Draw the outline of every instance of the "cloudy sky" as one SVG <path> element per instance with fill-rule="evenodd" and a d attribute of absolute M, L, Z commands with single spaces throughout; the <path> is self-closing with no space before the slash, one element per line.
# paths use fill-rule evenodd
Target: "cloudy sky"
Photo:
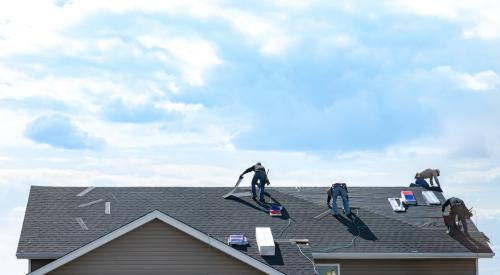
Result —
<path fill-rule="evenodd" d="M 444 1 L 295 1 L 287 0 L 238 2 L 234 1 L 165 1 L 17 0 L 0 3 L 0 219 L 0 259 L 7 262 L 5 274 L 25 274 L 28 265 L 14 256 L 30 185 L 97 186 L 232 185 L 243 169 L 260 160 L 270 171 L 272 185 L 328 185 L 337 179 L 359 186 L 379 185 L 407 186 L 416 172 L 429 167 L 440 168 L 445 196 L 458 196 L 474 207 L 479 228 L 490 235 L 494 249 L 500 248 L 500 207 L 495 203 L 500 186 L 500 6 L 497 1 L 448 0 Z M 480 274 L 500 274 L 500 260 L 481 260 Z"/>

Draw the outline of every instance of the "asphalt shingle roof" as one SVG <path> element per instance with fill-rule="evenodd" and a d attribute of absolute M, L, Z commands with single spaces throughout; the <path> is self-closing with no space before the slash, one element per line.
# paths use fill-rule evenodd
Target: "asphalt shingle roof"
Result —
<path fill-rule="evenodd" d="M 249 198 L 239 198 L 221 199 L 231 188 L 193 187 L 98 187 L 81 197 L 75 196 L 86 187 L 50 187 L 32 186 L 17 252 L 19 258 L 58 258 L 153 211 L 158 210 L 225 243 L 229 234 L 244 233 L 250 240 L 250 245 L 244 253 L 287 274 L 311 274 L 312 266 L 299 251 L 296 244 L 285 240 L 290 239 L 309 239 L 309 245 L 302 245 L 303 252 L 310 258 L 312 252 L 351 253 L 453 253 L 457 252 L 492 253 L 486 237 L 469 221 L 470 238 L 452 238 L 445 233 L 446 229 L 442 221 L 441 207 L 422 205 L 424 201 L 421 194 L 422 188 L 394 187 L 349 187 L 350 206 L 359 208 L 354 224 L 345 218 L 337 219 L 328 214 L 320 218 L 313 218 L 326 210 L 326 187 L 287 188 L 267 188 L 273 199 L 285 207 L 285 215 L 281 217 L 272 217 L 268 215 L 264 205 L 259 204 Z M 277 256 L 264 258 L 257 253 L 254 228 L 259 226 L 271 227 L 277 246 Z M 400 197 L 401 190 L 413 190 L 420 205 L 409 207 L 406 213 L 393 212 L 387 200 L 388 197 Z M 104 214 L 104 202 L 111 202 L 111 215 Z M 81 217 L 89 230 L 83 230 L 75 218 Z M 78 207 L 83 204 L 103 199 L 89 206 Z M 443 202 L 445 197 L 436 192 L 437 197 Z M 353 245 L 348 245 L 354 239 Z"/>

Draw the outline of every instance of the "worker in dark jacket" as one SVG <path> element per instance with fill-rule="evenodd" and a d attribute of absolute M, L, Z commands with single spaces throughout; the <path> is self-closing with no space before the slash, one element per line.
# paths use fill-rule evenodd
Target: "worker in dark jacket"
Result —
<path fill-rule="evenodd" d="M 472 214 L 466 207 L 464 202 L 460 199 L 455 197 L 451 197 L 444 202 L 442 206 L 442 212 L 444 213 L 447 206 L 450 206 L 449 212 L 448 233 L 453 236 L 456 224 L 456 218 L 457 216 L 463 227 L 464 234 L 468 235 L 467 224 L 466 220 L 471 218 Z"/>
<path fill-rule="evenodd" d="M 327 201 L 327 205 L 332 211 L 332 215 L 336 216 L 340 215 L 339 214 L 337 203 L 337 196 L 341 196 L 343 203 L 344 211 L 347 216 L 350 216 L 351 214 L 349 206 L 348 192 L 347 187 L 345 183 L 335 183 L 328 189 L 327 194 L 328 196 Z M 330 202 L 333 197 L 333 201 L 330 205 Z"/>
<path fill-rule="evenodd" d="M 247 169 L 240 175 L 240 179 L 247 173 L 251 172 L 255 172 L 252 181 L 251 185 L 252 193 L 252 199 L 256 199 L 256 185 L 259 184 L 259 199 L 261 202 L 265 202 L 264 198 L 265 190 L 265 184 L 269 185 L 270 183 L 265 169 L 259 161 L 258 163 L 252 166 Z"/>

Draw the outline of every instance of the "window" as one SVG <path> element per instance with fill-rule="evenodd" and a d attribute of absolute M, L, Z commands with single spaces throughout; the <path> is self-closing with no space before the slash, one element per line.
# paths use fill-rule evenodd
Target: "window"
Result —
<path fill-rule="evenodd" d="M 316 269 L 319 275 L 340 275 L 340 265 L 338 264 L 316 264 Z"/>

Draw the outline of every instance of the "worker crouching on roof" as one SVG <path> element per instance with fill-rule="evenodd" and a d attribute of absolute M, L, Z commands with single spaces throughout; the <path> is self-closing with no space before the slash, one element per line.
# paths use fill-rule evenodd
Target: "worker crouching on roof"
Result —
<path fill-rule="evenodd" d="M 327 205 L 332 211 L 332 215 L 336 216 L 340 215 L 339 214 L 337 203 L 337 196 L 341 196 L 343 203 L 344 211 L 347 216 L 351 216 L 351 212 L 349 207 L 349 203 L 348 192 L 347 187 L 345 183 L 335 183 L 328 189 L 327 194 L 328 196 L 327 201 Z M 333 201 L 330 205 L 330 202 L 333 197 Z"/>
<path fill-rule="evenodd" d="M 448 228 L 447 233 L 453 236 L 456 225 L 456 217 L 458 217 L 458 220 L 461 222 L 463 229 L 465 235 L 468 235 L 467 224 L 466 220 L 471 218 L 472 214 L 466 207 L 464 201 L 458 198 L 452 197 L 444 202 L 442 206 L 442 212 L 444 213 L 447 206 L 449 206 L 449 215 Z"/>
<path fill-rule="evenodd" d="M 430 169 L 430 168 L 423 171 L 419 172 L 416 173 L 415 178 L 415 184 L 424 187 L 433 187 L 434 185 L 434 181 L 435 179 L 438 188 L 440 188 L 440 184 L 438 178 L 439 175 L 440 177 L 440 170 L 438 169 Z M 426 180 L 426 179 L 430 179 L 430 185 Z"/>
<path fill-rule="evenodd" d="M 270 183 L 265 169 L 260 162 L 259 162 L 245 170 L 240 176 L 240 180 L 246 173 L 253 172 L 251 171 L 255 172 L 252 181 L 251 185 L 252 195 L 252 199 L 256 199 L 256 185 L 259 184 L 259 199 L 261 202 L 265 202 L 264 198 L 265 190 L 265 184 L 269 185 Z"/>

